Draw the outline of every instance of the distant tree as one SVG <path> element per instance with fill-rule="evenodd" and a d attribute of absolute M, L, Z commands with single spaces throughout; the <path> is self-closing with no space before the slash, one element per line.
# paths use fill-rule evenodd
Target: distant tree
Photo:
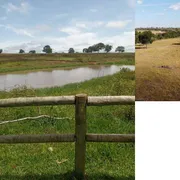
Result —
<path fill-rule="evenodd" d="M 20 49 L 19 52 L 21 54 L 26 52 L 22 49 Z"/>
<path fill-rule="evenodd" d="M 48 45 L 44 46 L 44 47 L 42 51 L 46 53 L 52 53 L 52 48 Z"/>
<path fill-rule="evenodd" d="M 163 39 L 164 35 L 165 34 L 158 34 L 157 33 L 156 38 L 159 40 Z"/>
<path fill-rule="evenodd" d="M 37 52 L 34 50 L 30 50 L 29 53 L 34 54 Z"/>
<path fill-rule="evenodd" d="M 139 38 L 139 34 L 141 34 L 137 31 L 135 31 L 135 44 L 136 44 L 140 43 Z"/>
<path fill-rule="evenodd" d="M 106 46 L 105 44 L 105 50 L 107 53 L 111 51 L 112 50 L 112 46 L 107 44 Z"/>
<path fill-rule="evenodd" d="M 102 42 L 99 43 L 94 45 L 93 48 L 94 46 L 94 51 L 98 51 L 98 52 L 106 47 L 105 46 Z"/>
<path fill-rule="evenodd" d="M 84 48 L 83 51 L 83 53 L 88 53 L 88 49 L 86 48 Z"/>
<path fill-rule="evenodd" d="M 152 32 L 150 31 L 145 31 L 139 34 L 139 42 L 144 45 L 146 45 L 146 49 L 147 48 L 147 44 L 151 44 L 153 41 L 153 36 L 154 36 Z"/>
<path fill-rule="evenodd" d="M 70 48 L 68 52 L 69 53 L 75 53 L 75 50 L 72 48 Z"/>
<path fill-rule="evenodd" d="M 87 50 L 87 53 L 92 53 L 93 51 L 93 47 L 91 46 L 89 46 Z"/>
<path fill-rule="evenodd" d="M 1 50 L 0 48 L 0 55 L 3 51 L 2 48 Z"/>
<path fill-rule="evenodd" d="M 125 52 L 125 47 L 122 46 L 118 46 L 115 51 L 116 52 L 120 52 L 118 53 L 122 52 Z"/>

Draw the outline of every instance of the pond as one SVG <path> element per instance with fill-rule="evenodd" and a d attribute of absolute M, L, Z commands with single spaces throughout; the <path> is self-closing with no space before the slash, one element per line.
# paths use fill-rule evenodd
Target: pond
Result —
<path fill-rule="evenodd" d="M 62 70 L 43 71 L 33 72 L 22 74 L 6 74 L 0 75 L 0 91 L 7 90 L 7 91 L 13 89 L 13 88 L 26 85 L 27 87 L 36 88 L 41 88 L 58 86 L 62 86 L 71 83 L 81 82 L 86 80 L 90 80 L 90 79 L 104 76 L 109 75 L 111 75 L 119 71 L 123 68 L 128 68 L 131 70 L 135 70 L 135 66 L 131 65 L 127 65 L 120 66 L 116 65 L 113 65 L 109 66 L 105 66 L 87 67 L 83 67 L 71 69 Z"/>

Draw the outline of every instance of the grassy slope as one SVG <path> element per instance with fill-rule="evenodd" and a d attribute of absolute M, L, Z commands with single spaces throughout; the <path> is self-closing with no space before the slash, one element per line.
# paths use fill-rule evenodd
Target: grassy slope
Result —
<path fill-rule="evenodd" d="M 0 54 L 0 73 L 4 73 L 21 71 L 22 72 L 27 71 L 48 70 L 54 69 L 57 68 L 68 68 L 80 66 L 98 65 L 105 64 L 109 65 L 111 64 L 115 64 L 132 65 L 135 63 L 134 60 L 134 53 L 115 53 L 101 54 L 103 53 L 95 54 L 83 54 L 78 53 L 76 54 Z"/>
<path fill-rule="evenodd" d="M 11 179 L 15 180 L 28 179 L 70 179 L 74 166 L 74 143 L 52 143 L 48 144 L 33 144 L 11 145 L 0 145 L 0 171 L 1 179 Z M 134 158 L 134 144 L 108 143 L 87 143 L 86 170 L 88 179 L 101 180 L 111 179 L 122 180 L 134 180 L 135 161 Z M 17 118 L 29 116 L 35 116 L 41 114 L 47 114 L 60 117 L 70 117 L 70 120 L 62 120 L 44 119 L 37 121 L 29 121 L 9 124 L 1 126 L 1 130 L 0 134 L 26 134 L 30 133 L 34 134 L 53 133 L 74 133 L 74 106 L 53 106 L 51 107 L 35 107 L 13 108 L 0 109 L 1 120 L 15 119 Z M 20 89 L 16 89 L 10 92 L 0 92 L 0 98 L 5 98 L 25 96 L 72 95 L 79 93 L 86 93 L 89 95 L 133 95 L 135 86 L 135 72 L 122 72 L 114 75 L 95 79 L 81 83 L 67 85 L 63 87 L 48 88 L 35 90 L 29 90 L 25 88 Z M 134 106 L 105 106 L 103 107 L 88 107 L 87 111 L 88 133 L 135 133 L 134 114 Z M 56 160 L 60 161 L 67 158 L 67 161 L 59 165 Z M 48 151 L 49 146 L 53 148 L 53 152 Z"/>
<path fill-rule="evenodd" d="M 169 39 L 157 41 L 150 45 L 148 45 L 148 49 L 140 49 L 136 50 L 136 99 L 139 100 L 176 100 L 180 100 L 180 58 L 180 45 L 172 45 L 175 43 L 180 43 L 180 38 L 173 39 Z M 164 68 L 160 67 L 164 65 Z"/>

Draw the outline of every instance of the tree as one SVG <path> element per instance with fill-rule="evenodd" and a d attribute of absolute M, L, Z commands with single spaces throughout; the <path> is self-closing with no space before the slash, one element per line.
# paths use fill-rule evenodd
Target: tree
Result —
<path fill-rule="evenodd" d="M 116 52 L 120 52 L 118 53 L 122 52 L 125 52 L 125 47 L 122 46 L 118 46 L 115 51 Z"/>
<path fill-rule="evenodd" d="M 92 53 L 93 51 L 93 47 L 91 46 L 89 46 L 87 50 L 87 53 Z"/>
<path fill-rule="evenodd" d="M 34 50 L 30 50 L 29 53 L 34 54 L 37 52 Z"/>
<path fill-rule="evenodd" d="M 88 53 L 88 49 L 86 48 L 84 48 L 83 51 L 83 53 Z"/>
<path fill-rule="evenodd" d="M 0 48 L 0 55 L 3 51 L 2 48 L 1 50 Z"/>
<path fill-rule="evenodd" d="M 105 46 L 102 42 L 99 43 L 94 45 L 93 48 L 94 46 L 94 51 L 98 51 L 98 52 L 106 47 Z"/>
<path fill-rule="evenodd" d="M 52 48 L 48 45 L 44 46 L 44 47 L 42 51 L 46 53 L 52 53 Z"/>
<path fill-rule="evenodd" d="M 75 53 L 75 50 L 72 48 L 70 48 L 68 52 L 69 53 Z"/>
<path fill-rule="evenodd" d="M 139 34 L 141 34 L 137 31 L 135 31 L 135 44 L 136 44 L 140 43 L 139 38 Z"/>
<path fill-rule="evenodd" d="M 107 44 L 106 46 L 105 44 L 105 50 L 107 53 L 111 51 L 112 50 L 112 46 Z"/>
<path fill-rule="evenodd" d="M 26 52 L 22 49 L 20 49 L 19 52 L 21 54 Z"/>
<path fill-rule="evenodd" d="M 145 43 L 147 49 L 147 44 L 149 44 L 153 42 L 153 33 L 150 31 L 145 31 L 139 34 L 139 42 L 144 45 Z"/>

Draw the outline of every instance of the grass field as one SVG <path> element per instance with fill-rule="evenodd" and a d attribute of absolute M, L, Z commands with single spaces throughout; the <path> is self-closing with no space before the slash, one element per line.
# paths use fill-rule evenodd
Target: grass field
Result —
<path fill-rule="evenodd" d="M 134 57 L 134 53 L 94 53 L 88 54 L 76 53 L 74 54 L 0 54 L 0 73 L 17 72 L 35 71 L 42 70 L 60 69 L 61 68 L 65 69 L 66 68 L 70 68 L 82 66 L 104 65 L 118 64 L 127 65 L 133 65 L 135 64 Z"/>
<path fill-rule="evenodd" d="M 63 180 L 71 179 L 72 173 L 74 169 L 74 143 L 51 143 L 47 144 L 38 144 L 0 145 L 0 180 L 50 180 L 60 179 Z M 135 180 L 135 155 L 134 144 L 108 143 L 87 143 L 86 166 L 87 179 L 94 180 Z M 1 126 L 0 134 L 31 134 L 58 133 L 74 133 L 75 122 L 74 117 L 74 106 L 51 106 L 49 107 L 35 107 L 13 108 L 0 109 L 1 121 L 15 119 L 30 116 L 36 116 L 40 114 L 46 114 L 58 117 L 68 117 L 70 118 L 65 120 L 43 119 L 36 121 L 27 121 L 2 125 Z M 39 96 L 74 95 L 78 93 L 86 93 L 89 95 L 134 95 L 135 91 L 135 72 L 131 72 L 123 69 L 122 71 L 111 76 L 107 76 L 80 83 L 67 85 L 63 87 L 59 87 L 40 89 L 26 89 L 25 87 L 20 89 L 15 89 L 9 92 L 0 92 L 0 98 L 23 97 Z M 87 111 L 88 133 L 134 133 L 135 131 L 134 110 L 135 112 L 134 106 L 103 106 L 101 107 L 88 107 Z M 52 146 L 53 152 L 47 149 Z M 60 164 L 62 160 L 66 160 L 64 163 Z"/>
<path fill-rule="evenodd" d="M 180 100 L 180 38 L 175 38 L 173 39 L 167 39 L 156 41 L 149 45 L 147 49 L 136 49 L 136 100 L 154 101 L 163 100 L 161 101 L 176 100 Z"/>

